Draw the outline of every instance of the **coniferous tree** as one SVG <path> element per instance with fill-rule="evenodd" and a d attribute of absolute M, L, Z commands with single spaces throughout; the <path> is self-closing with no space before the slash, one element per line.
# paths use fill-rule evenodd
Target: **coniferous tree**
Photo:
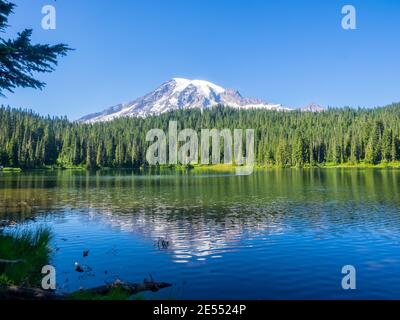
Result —
<path fill-rule="evenodd" d="M 45 85 L 45 83 L 34 78 L 32 73 L 43 73 L 52 72 L 57 64 L 57 57 L 66 55 L 70 48 L 64 44 L 51 45 L 33 44 L 31 42 L 32 30 L 26 29 L 19 33 L 15 39 L 4 39 L 0 37 L 0 95 L 4 95 L 6 91 L 11 92 L 18 87 L 28 87 L 42 89 Z M 9 25 L 7 25 L 9 15 L 13 12 L 15 5 L 7 1 L 0 0 L 0 36 Z"/>
<path fill-rule="evenodd" d="M 303 167 L 306 162 L 307 156 L 307 151 L 305 139 L 303 138 L 302 134 L 298 134 L 295 140 L 292 151 L 293 151 L 292 160 L 293 165 L 294 165 L 298 167 Z"/>
<path fill-rule="evenodd" d="M 369 139 L 366 151 L 366 162 L 373 164 L 376 164 L 380 162 L 382 153 L 381 150 L 381 143 L 380 139 L 382 130 L 382 126 L 381 122 L 376 122 L 376 123 Z"/>
<path fill-rule="evenodd" d="M 392 142 L 393 134 L 391 130 L 390 131 L 386 129 L 383 131 L 382 140 L 382 144 L 381 142 L 382 148 L 382 160 L 386 162 L 388 162 L 392 160 Z"/>
<path fill-rule="evenodd" d="M 91 169 L 97 168 L 96 167 L 96 165 L 94 152 L 94 148 L 90 142 L 89 142 L 87 146 L 86 153 L 87 151 L 86 160 L 86 168 Z"/>
<path fill-rule="evenodd" d="M 399 146 L 399 140 L 393 135 L 392 141 L 391 154 L 392 161 L 396 161 L 400 159 Z"/>
<path fill-rule="evenodd" d="M 59 164 L 65 166 L 80 165 L 90 167 L 137 167 L 147 165 L 145 157 L 149 143 L 145 141 L 146 132 L 151 129 L 159 128 L 167 132 L 169 121 L 176 120 L 179 124 L 179 130 L 191 126 L 200 133 L 202 128 L 230 129 L 249 128 L 255 129 L 255 162 L 260 165 L 275 164 L 282 167 L 316 165 L 328 162 L 347 163 L 367 162 L 377 164 L 383 161 L 398 161 L 400 153 L 399 148 L 400 127 L 398 123 L 400 116 L 400 104 L 378 109 L 350 111 L 346 109 L 334 109 L 318 114 L 310 114 L 291 112 L 286 113 L 264 110 L 237 110 L 229 108 L 219 107 L 206 110 L 202 113 L 197 110 L 181 110 L 155 117 L 141 118 L 123 118 L 108 122 L 88 125 L 69 121 L 64 118 L 53 118 L 41 117 L 31 112 L 0 107 L 0 165 L 28 168 Z"/>

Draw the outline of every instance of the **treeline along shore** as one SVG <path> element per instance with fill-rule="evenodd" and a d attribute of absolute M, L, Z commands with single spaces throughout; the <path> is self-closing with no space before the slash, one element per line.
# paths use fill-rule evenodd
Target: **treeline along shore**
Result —
<path fill-rule="evenodd" d="M 258 166 L 296 167 L 334 165 L 370 165 L 395 164 L 400 160 L 400 104 L 393 104 L 385 107 L 372 109 L 354 109 L 350 108 L 332 109 L 317 113 L 296 111 L 286 112 L 263 110 L 239 110 L 222 106 L 204 110 L 180 110 L 146 118 L 122 118 L 107 122 L 87 124 L 70 121 L 66 118 L 40 116 L 33 111 L 0 107 L 0 166 L 4 168 L 20 168 L 24 169 L 52 167 L 113 168 L 136 168 L 146 166 L 146 150 L 152 142 L 146 142 L 146 132 L 155 128 L 167 131 L 170 121 L 177 121 L 179 130 L 189 128 L 199 131 L 204 128 L 211 129 L 255 129 L 255 161 Z"/>

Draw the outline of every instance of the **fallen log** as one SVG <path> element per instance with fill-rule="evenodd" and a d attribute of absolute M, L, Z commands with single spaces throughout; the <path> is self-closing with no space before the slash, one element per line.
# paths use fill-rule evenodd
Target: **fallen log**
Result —
<path fill-rule="evenodd" d="M 62 297 L 57 295 L 53 292 L 40 289 L 33 288 L 29 288 L 14 286 L 0 286 L 0 300 L 51 300 L 62 299 Z"/>
<path fill-rule="evenodd" d="M 126 283 L 117 281 L 112 284 L 101 286 L 94 288 L 79 291 L 82 292 L 100 295 L 107 295 L 111 290 L 116 289 L 121 289 L 129 295 L 133 295 L 141 292 L 148 291 L 156 292 L 161 289 L 166 288 L 173 285 L 168 283 L 163 282 L 145 281 L 142 283 Z"/>
<path fill-rule="evenodd" d="M 117 281 L 112 284 L 101 286 L 89 289 L 82 289 L 76 293 L 87 293 L 101 296 L 105 296 L 115 289 L 121 289 L 129 295 L 134 295 L 141 292 L 148 291 L 157 292 L 158 290 L 172 286 L 172 284 L 163 282 L 145 281 L 142 283 L 126 283 Z M 51 291 L 47 291 L 40 289 L 19 287 L 17 286 L 0 286 L 0 300 L 68 300 L 70 295 L 58 295 Z"/>

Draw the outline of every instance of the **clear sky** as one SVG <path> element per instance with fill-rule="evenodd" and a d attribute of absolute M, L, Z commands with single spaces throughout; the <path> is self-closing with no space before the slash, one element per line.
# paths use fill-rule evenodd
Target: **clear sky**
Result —
<path fill-rule="evenodd" d="M 223 86 L 237 89 L 245 96 L 258 98 L 292 107 L 300 107 L 312 102 L 327 106 L 356 106 L 370 107 L 400 101 L 400 0 L 303 0 L 142 0 L 13 0 L 18 6 L 9 22 L 11 28 L 6 35 L 11 36 L 25 28 L 34 28 L 33 42 L 51 43 L 64 42 L 77 49 L 61 60 L 56 72 L 38 77 L 48 83 L 44 90 L 20 89 L 4 98 L 0 98 L 0 103 L 18 107 L 30 108 L 44 115 L 67 115 L 71 120 L 122 102 L 128 102 L 151 91 L 172 77 L 181 77 L 207 80 Z M 344 30 L 341 26 L 341 8 L 347 4 L 353 4 L 357 10 L 357 30 Z M 57 30 L 46 30 L 41 29 L 42 7 L 48 4 L 54 5 L 57 11 Z"/>

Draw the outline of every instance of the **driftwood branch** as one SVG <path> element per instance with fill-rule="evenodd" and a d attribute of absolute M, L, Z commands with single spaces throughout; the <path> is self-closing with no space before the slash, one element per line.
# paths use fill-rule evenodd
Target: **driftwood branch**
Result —
<path fill-rule="evenodd" d="M 0 259 L 0 264 L 13 264 L 24 263 L 27 261 L 20 259 L 16 260 L 12 260 Z"/>
<path fill-rule="evenodd" d="M 121 289 L 129 295 L 133 295 L 145 291 L 151 291 L 155 292 L 161 289 L 172 286 L 172 284 L 162 282 L 146 281 L 138 284 L 134 283 L 126 283 L 118 281 L 113 284 L 101 286 L 95 288 L 77 291 L 81 293 L 88 293 L 96 295 L 105 296 L 110 293 L 114 289 Z M 7 287 L 0 287 L 0 299 L 17 300 L 63 300 L 68 299 L 68 295 L 58 295 L 51 291 L 13 286 Z"/>

